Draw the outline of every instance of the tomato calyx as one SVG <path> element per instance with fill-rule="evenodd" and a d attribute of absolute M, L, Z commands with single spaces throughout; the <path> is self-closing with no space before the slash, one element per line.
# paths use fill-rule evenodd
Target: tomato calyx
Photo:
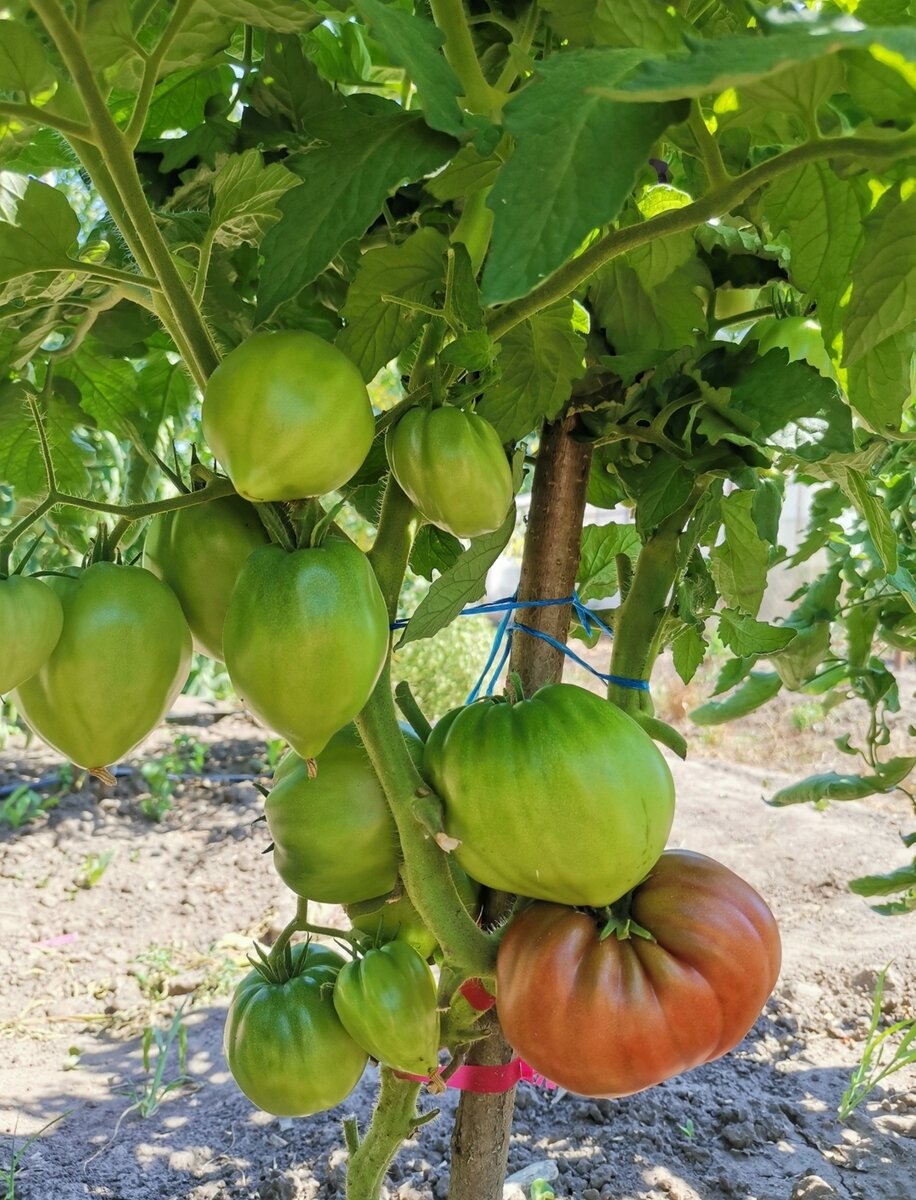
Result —
<path fill-rule="evenodd" d="M 603 941 L 615 934 L 618 941 L 624 941 L 636 936 L 652 942 L 657 941 L 653 934 L 634 920 L 631 915 L 632 898 L 636 889 L 633 889 L 611 905 L 600 909 L 592 910 L 600 927 L 599 941 Z"/>

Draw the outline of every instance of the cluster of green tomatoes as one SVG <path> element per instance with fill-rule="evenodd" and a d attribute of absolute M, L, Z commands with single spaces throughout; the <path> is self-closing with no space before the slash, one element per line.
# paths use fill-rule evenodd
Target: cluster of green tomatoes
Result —
<path fill-rule="evenodd" d="M 436 1079 L 445 1007 L 429 965 L 438 945 L 400 886 L 400 846 L 390 807 L 353 724 L 383 672 L 390 642 L 389 611 L 368 558 L 325 519 L 297 549 L 270 542 L 256 505 L 298 501 L 341 489 L 361 467 L 376 433 L 368 392 L 355 367 L 340 351 L 307 332 L 257 334 L 228 355 L 210 379 L 202 408 L 203 433 L 237 494 L 161 513 L 149 524 L 142 569 L 100 561 L 73 575 L 0 582 L 0 630 L 16 631 L 0 652 L 0 692 L 12 689 L 19 711 L 42 738 L 76 764 L 99 773 L 136 746 L 160 721 L 186 680 L 192 647 L 222 661 L 248 709 L 292 747 L 278 768 L 265 806 L 275 866 L 284 882 L 301 900 L 344 905 L 354 926 L 352 961 L 310 940 L 263 959 L 238 987 L 230 1006 L 224 1045 L 234 1078 L 256 1105 L 279 1115 L 304 1115 L 338 1104 L 356 1084 L 369 1057 L 402 1072 Z M 453 881 L 469 914 L 478 919 L 482 886 L 520 897 L 500 937 L 494 976 L 462 985 L 477 1009 L 493 1000 L 510 1043 L 537 1071 L 572 1091 L 594 1096 L 625 1095 L 721 1055 L 740 1041 L 757 1016 L 779 973 L 779 938 L 771 913 L 752 887 L 704 855 L 664 850 L 674 813 L 674 786 L 666 761 L 646 732 L 619 708 L 582 688 L 558 683 L 532 694 L 487 698 L 446 714 L 424 744 L 408 729 L 403 734 L 418 770 L 442 802 Z M 512 501 L 512 475 L 494 427 L 468 409 L 411 408 L 387 431 L 386 450 L 392 473 L 423 519 L 461 538 L 500 528 Z"/>

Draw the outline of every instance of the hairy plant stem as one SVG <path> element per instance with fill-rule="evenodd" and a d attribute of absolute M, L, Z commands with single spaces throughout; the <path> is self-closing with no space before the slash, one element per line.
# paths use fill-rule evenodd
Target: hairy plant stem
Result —
<path fill-rule="evenodd" d="M 718 143 L 707 126 L 699 100 L 692 101 L 688 125 L 695 139 L 710 189 L 726 186 L 730 182 L 731 177 L 724 164 Z"/>
<path fill-rule="evenodd" d="M 683 528 L 700 497 L 697 490 L 684 505 L 659 525 L 642 546 L 630 586 L 615 621 L 610 673 L 624 678 L 648 680 L 661 647 L 665 623 L 670 607 L 670 598 L 679 574 L 679 562 L 687 560 L 679 544 Z M 641 712 L 652 714 L 652 703 L 648 692 L 611 683 L 608 687 L 608 698 L 628 713 Z"/>
<path fill-rule="evenodd" d="M 110 212 L 129 245 L 138 243 L 142 251 L 141 265 L 147 264 L 150 271 L 158 279 L 162 294 L 156 298 L 154 307 L 157 315 L 174 340 L 198 386 L 202 388 L 220 360 L 197 306 L 183 280 L 150 210 L 137 173 L 131 141 L 116 125 L 109 112 L 78 34 L 57 0 L 33 0 L 32 7 L 44 25 L 69 71 L 88 115 L 98 156 L 88 155 L 82 160 L 103 197 L 113 189 L 119 202 Z M 92 169 L 100 158 L 104 168 L 97 180 Z M 75 140 L 74 148 L 80 156 L 87 143 Z"/>
<path fill-rule="evenodd" d="M 518 595 L 521 600 L 550 599 L 571 595 L 575 586 L 592 446 L 570 437 L 577 420 L 573 417 L 543 426 L 535 471 Z M 515 1090 L 495 1095 L 462 1093 L 453 1131 L 450 1200 L 501 1200 L 515 1097 Z M 562 678 L 564 655 L 540 639 L 521 633 L 514 636 L 509 669 L 517 674 L 526 695 Z M 502 1065 L 514 1056 L 493 1013 L 488 1015 L 489 1037 L 470 1046 L 466 1061 L 472 1065 Z M 566 606 L 520 609 L 517 619 L 566 643 L 570 612 Z M 486 914 L 492 919 L 504 918 L 512 899 L 500 893 L 490 893 Z"/>
<path fill-rule="evenodd" d="M 388 1166 L 403 1141 L 412 1135 L 415 1128 L 416 1106 L 420 1088 L 419 1083 L 399 1078 L 390 1068 L 382 1067 L 380 1071 L 380 1088 L 370 1125 L 364 1138 L 354 1146 L 359 1132 L 351 1128 L 347 1140 L 350 1150 L 347 1174 L 346 1200 L 378 1200 Z"/>
<path fill-rule="evenodd" d="M 715 187 L 703 197 L 681 208 L 668 210 L 642 223 L 611 231 L 561 268 L 527 295 L 497 308 L 491 315 L 488 326 L 491 336 L 498 339 L 520 323 L 574 291 L 602 266 L 623 254 L 661 238 L 689 230 L 713 218 L 726 214 L 783 173 L 813 162 L 830 159 L 860 159 L 864 161 L 894 161 L 916 151 L 916 133 L 886 138 L 841 137 L 806 143 L 768 159 L 722 185 Z"/>
<path fill-rule="evenodd" d="M 430 7 L 434 21 L 445 37 L 444 54 L 464 89 L 464 98 L 470 111 L 490 116 L 495 116 L 506 97 L 488 83 L 484 76 L 475 50 L 462 0 L 430 0 Z"/>

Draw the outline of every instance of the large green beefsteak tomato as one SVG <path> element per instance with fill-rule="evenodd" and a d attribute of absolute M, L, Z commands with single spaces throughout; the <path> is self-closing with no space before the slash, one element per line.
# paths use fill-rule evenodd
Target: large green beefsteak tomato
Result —
<path fill-rule="evenodd" d="M 63 628 L 55 648 L 41 669 L 14 692 L 15 704 L 38 735 L 76 765 L 90 769 L 102 769 L 132 750 L 162 719 L 187 679 L 192 647 L 190 632 L 177 599 L 168 587 L 145 569 L 99 562 L 74 577 L 50 576 L 47 583 L 56 593 L 63 607 Z"/>
<path fill-rule="evenodd" d="M 505 521 L 513 493 L 511 470 L 505 452 L 494 427 L 481 416 L 454 407 L 417 408 L 407 411 L 386 436 L 386 448 L 393 474 L 401 487 L 426 520 L 458 537 L 469 538 L 496 531 Z"/>
<path fill-rule="evenodd" d="M 344 960 L 333 951 L 309 942 L 292 948 L 292 977 L 284 982 L 270 982 L 258 969 L 248 973 L 237 987 L 228 1010 L 223 1046 L 233 1078 L 245 1095 L 261 1109 L 278 1116 L 302 1117 L 336 1106 L 352 1091 L 366 1066 L 367 1054 L 346 1031 L 335 1011 L 332 989 Z"/>
<path fill-rule="evenodd" d="M 143 565 L 171 587 L 178 599 L 190 628 L 195 650 L 217 660 L 222 660 L 222 632 L 229 601 L 240 572 L 251 553 L 269 540 L 253 506 L 238 496 L 226 497 L 157 515 L 149 525 L 144 546 Z"/>
<path fill-rule="evenodd" d="M 469 875 L 491 888 L 566 904 L 604 906 L 621 897 L 644 877 L 663 850 L 673 817 L 674 789 L 670 771 L 655 743 L 632 719 L 608 701 L 575 685 L 555 684 L 517 702 L 484 700 L 447 714 L 434 729 L 425 749 L 424 772 L 445 803 L 446 831 L 460 843 L 454 854 Z"/>
<path fill-rule="evenodd" d="M 0 581 L 0 695 L 6 694 L 34 675 L 47 660 L 59 639 L 63 622 L 63 611 L 56 593 L 40 579 L 21 576 L 13 576 Z"/>
<path fill-rule="evenodd" d="M 395 888 L 399 860 L 397 832 L 386 798 L 354 725 L 349 724 L 333 736 L 316 761 L 317 774 L 312 778 L 305 760 L 291 751 L 277 767 L 264 810 L 274 847 L 274 864 L 285 885 L 302 898 L 326 903 L 347 904 L 368 900 Z M 414 733 L 406 735 L 420 758 L 423 747 Z"/>
<path fill-rule="evenodd" d="M 376 949 L 368 950 L 365 955 L 346 964 L 339 973 L 334 990 L 334 1006 L 343 1024 L 354 1040 L 380 1062 L 399 1071 L 430 1075 L 437 1067 L 440 1028 L 435 981 L 428 965 L 413 948 L 404 941 L 396 940 Z"/>
<path fill-rule="evenodd" d="M 383 668 L 389 641 L 389 620 L 382 592 L 365 555 L 348 542 L 330 537 L 322 546 L 289 552 L 274 544 L 253 552 L 241 573 L 229 604 L 223 635 L 224 660 L 234 686 L 252 714 L 288 741 L 303 758 L 314 758 L 324 749 L 332 735 L 353 719 L 365 705 Z"/>
<path fill-rule="evenodd" d="M 254 501 L 280 501 L 323 495 L 345 484 L 359 468 L 368 453 L 376 429 L 368 393 L 357 367 L 338 349 L 313 333 L 299 330 L 256 334 L 228 354 L 209 379 L 202 409 L 202 429 L 212 451 L 226 471 L 240 495 Z"/>

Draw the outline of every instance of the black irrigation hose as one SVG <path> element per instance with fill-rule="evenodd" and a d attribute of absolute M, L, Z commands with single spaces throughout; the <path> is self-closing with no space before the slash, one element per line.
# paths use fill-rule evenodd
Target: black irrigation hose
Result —
<path fill-rule="evenodd" d="M 263 778 L 265 774 L 213 773 L 188 773 L 179 775 L 170 776 L 170 779 L 183 782 L 191 780 L 225 783 L 255 782 Z M 0 799 L 7 797 L 23 786 L 27 786 L 31 790 L 38 792 L 60 787 L 64 782 L 58 773 L 35 781 L 23 780 L 19 783 L 0 787 Z M 121 765 L 113 768 L 112 773 L 117 777 L 127 777 L 141 774 L 137 768 Z"/>

